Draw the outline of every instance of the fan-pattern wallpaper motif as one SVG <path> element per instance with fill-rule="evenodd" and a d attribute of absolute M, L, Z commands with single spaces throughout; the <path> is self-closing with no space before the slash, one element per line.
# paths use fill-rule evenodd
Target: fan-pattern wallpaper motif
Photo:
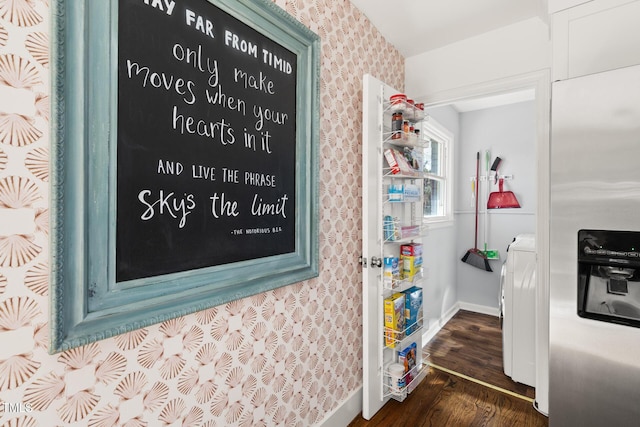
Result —
<path fill-rule="evenodd" d="M 361 280 L 357 259 L 361 245 L 361 203 L 360 166 L 362 75 L 367 72 L 401 89 L 404 77 L 404 59 L 348 0 L 275 0 L 278 5 L 322 37 L 321 79 L 320 216 L 320 277 L 210 309 L 56 355 L 48 355 L 49 281 L 49 153 L 50 137 L 49 0 L 0 0 L 0 426 L 49 426 L 67 425 L 101 427 L 126 426 L 316 426 L 361 386 Z"/>

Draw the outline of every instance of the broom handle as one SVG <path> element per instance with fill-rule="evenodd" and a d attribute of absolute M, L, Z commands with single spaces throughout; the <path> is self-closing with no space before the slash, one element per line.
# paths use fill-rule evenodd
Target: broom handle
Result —
<path fill-rule="evenodd" d="M 477 249 L 478 247 L 477 243 L 478 233 L 478 210 L 479 206 L 478 201 L 479 174 L 480 154 L 480 152 L 477 152 L 476 171 L 476 186 L 475 190 L 476 194 L 475 215 L 475 233 L 474 248 Z"/>
<path fill-rule="evenodd" d="M 483 222 L 484 251 L 486 255 L 488 248 L 488 242 L 487 244 L 488 239 L 487 234 L 488 236 L 488 210 L 486 201 L 487 199 L 487 191 L 489 184 L 489 178 L 490 172 L 489 166 L 490 158 L 490 154 L 489 150 L 485 150 L 485 164 L 486 182 L 487 180 L 486 188 L 483 192 L 483 205 L 484 209 Z"/>

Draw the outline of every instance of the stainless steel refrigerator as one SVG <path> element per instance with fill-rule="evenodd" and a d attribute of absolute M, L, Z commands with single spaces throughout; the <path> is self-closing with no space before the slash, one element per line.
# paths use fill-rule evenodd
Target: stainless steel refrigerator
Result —
<path fill-rule="evenodd" d="M 555 82 L 552 89 L 550 270 L 549 420 L 551 426 L 640 426 L 640 65 L 596 74 Z"/>

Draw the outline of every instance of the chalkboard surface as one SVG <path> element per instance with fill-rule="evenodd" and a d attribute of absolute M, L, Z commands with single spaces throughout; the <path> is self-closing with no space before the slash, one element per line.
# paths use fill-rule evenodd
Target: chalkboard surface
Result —
<path fill-rule="evenodd" d="M 118 60 L 116 282 L 120 282 L 294 252 L 296 232 L 296 55 L 206 0 L 120 0 L 118 16 Z"/>

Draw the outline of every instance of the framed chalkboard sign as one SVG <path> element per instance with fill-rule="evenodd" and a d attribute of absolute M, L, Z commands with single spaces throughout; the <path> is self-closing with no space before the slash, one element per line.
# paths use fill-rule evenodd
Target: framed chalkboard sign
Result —
<path fill-rule="evenodd" d="M 52 274 L 52 353 L 313 277 L 318 275 L 317 151 L 319 135 L 319 37 L 267 0 L 69 0 L 54 2 L 55 26 L 53 37 Z"/>

